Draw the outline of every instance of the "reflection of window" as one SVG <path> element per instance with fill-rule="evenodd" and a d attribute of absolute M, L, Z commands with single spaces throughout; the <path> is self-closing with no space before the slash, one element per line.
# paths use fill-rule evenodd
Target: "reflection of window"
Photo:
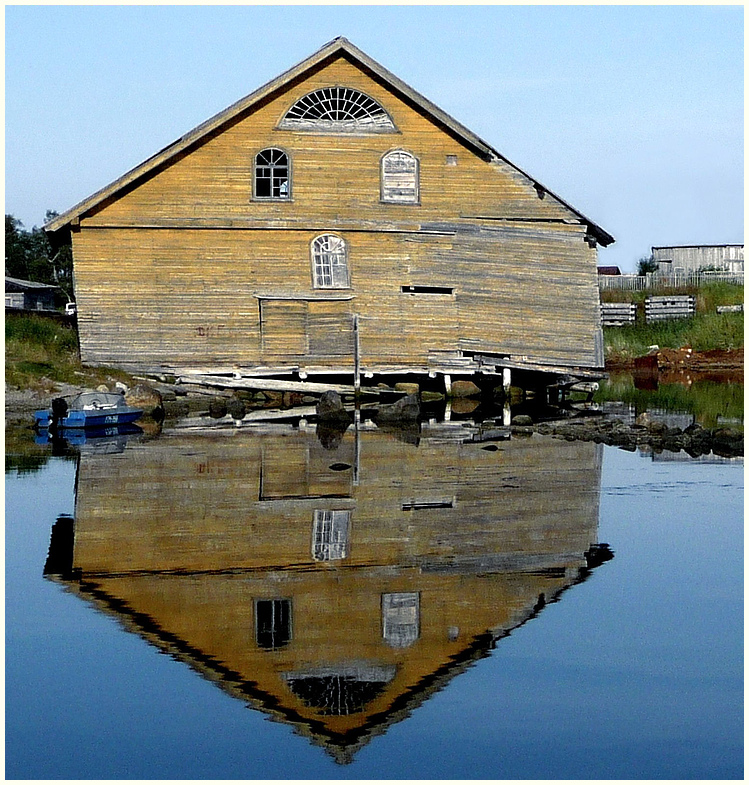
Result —
<path fill-rule="evenodd" d="M 419 199 L 419 177 L 418 160 L 408 152 L 397 150 L 386 154 L 381 161 L 381 197 L 384 202 L 405 203 L 417 203 Z"/>
<path fill-rule="evenodd" d="M 302 97 L 290 108 L 280 124 L 281 129 L 308 130 L 318 132 L 343 133 L 360 132 L 387 132 L 396 130 L 393 123 L 385 110 L 378 102 L 357 90 L 338 86 L 319 89 Z"/>
<path fill-rule="evenodd" d="M 260 199 L 267 199 L 288 200 L 290 196 L 290 173 L 289 160 L 287 154 L 281 150 L 274 148 L 269 148 L 258 153 L 255 159 L 254 197 Z"/>
<path fill-rule="evenodd" d="M 265 649 L 278 649 L 288 644 L 291 639 L 291 601 L 287 599 L 270 599 L 268 600 L 257 600 L 255 604 L 255 628 L 257 645 Z"/>
<path fill-rule="evenodd" d="M 306 705 L 315 709 L 323 716 L 346 716 L 363 711 L 369 703 L 379 696 L 396 675 L 395 666 L 362 662 L 354 664 L 344 664 L 314 668 L 307 671 L 285 673 L 283 677 L 291 690 Z"/>
<path fill-rule="evenodd" d="M 346 558 L 348 554 L 350 510 L 314 510 L 312 549 L 312 556 L 315 561 L 326 561 Z"/>
<path fill-rule="evenodd" d="M 394 648 L 405 648 L 413 644 L 419 638 L 419 592 L 405 592 L 403 593 L 387 593 L 382 595 L 383 636 L 388 645 Z"/>
<path fill-rule="evenodd" d="M 312 256 L 314 287 L 319 288 L 349 288 L 349 282 L 346 244 L 343 239 L 335 235 L 326 234 L 315 238 L 312 243 Z"/>

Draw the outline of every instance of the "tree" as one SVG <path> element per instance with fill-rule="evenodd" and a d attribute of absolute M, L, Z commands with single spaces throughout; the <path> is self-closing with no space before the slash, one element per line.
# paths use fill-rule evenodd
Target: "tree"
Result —
<path fill-rule="evenodd" d="M 647 274 L 656 272 L 659 268 L 659 264 L 655 260 L 652 254 L 649 256 L 641 257 L 638 262 L 638 275 L 642 276 Z"/>
<path fill-rule="evenodd" d="M 24 279 L 28 279 L 28 270 L 26 262 L 26 252 L 24 242 L 25 231 L 23 229 L 23 224 L 17 219 L 11 215 L 5 215 L 5 268 L 6 276 L 16 277 Z"/>
<path fill-rule="evenodd" d="M 69 300 L 73 300 L 73 266 L 72 245 L 69 243 L 59 247 L 55 254 L 51 257 L 50 262 L 55 283 L 63 289 Z M 53 210 L 47 210 L 45 214 L 45 224 L 49 223 L 52 219 L 57 217 L 59 213 Z M 52 249 L 46 234 L 42 231 L 47 248 Z"/>
<path fill-rule="evenodd" d="M 60 287 L 69 299 L 73 297 L 73 279 L 72 250 L 70 245 L 64 245 L 54 252 L 47 236 L 42 228 L 34 226 L 31 231 L 24 230 L 22 222 L 11 215 L 5 214 L 5 270 L 7 276 L 56 285 Z M 45 215 L 45 224 L 58 215 L 56 211 L 48 210 Z"/>

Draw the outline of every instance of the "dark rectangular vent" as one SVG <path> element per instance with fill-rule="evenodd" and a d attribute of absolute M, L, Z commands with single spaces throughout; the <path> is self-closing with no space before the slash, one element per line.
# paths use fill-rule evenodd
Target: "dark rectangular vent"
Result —
<path fill-rule="evenodd" d="M 414 285 L 412 286 L 404 285 L 400 288 L 403 293 L 416 294 L 427 294 L 450 295 L 454 293 L 454 287 L 426 286 Z"/>
<path fill-rule="evenodd" d="M 454 500 L 426 500 L 424 501 L 420 501 L 404 502 L 402 505 L 402 511 L 428 509 L 438 509 L 443 508 L 452 509 L 454 506 Z"/>

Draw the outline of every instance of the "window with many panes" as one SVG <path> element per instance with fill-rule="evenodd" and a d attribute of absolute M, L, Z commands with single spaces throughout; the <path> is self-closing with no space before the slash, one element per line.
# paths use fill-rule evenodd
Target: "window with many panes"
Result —
<path fill-rule="evenodd" d="M 290 165 L 288 155 L 282 150 L 275 148 L 269 148 L 258 153 L 255 158 L 254 179 L 254 199 L 287 200 L 291 198 Z"/>
<path fill-rule="evenodd" d="M 312 556 L 315 561 L 326 561 L 344 559 L 348 554 L 350 515 L 350 510 L 315 510 L 313 521 L 312 548 Z"/>
<path fill-rule="evenodd" d="M 419 202 L 419 172 L 418 159 L 406 151 L 400 150 L 395 150 L 384 155 L 381 161 L 381 197 L 383 202 L 414 204 Z"/>
<path fill-rule="evenodd" d="M 278 127 L 288 130 L 303 130 L 321 133 L 389 133 L 397 130 L 385 109 L 375 100 L 358 90 L 341 86 L 333 86 L 319 89 L 300 98 L 288 111 Z"/>
<path fill-rule="evenodd" d="M 316 237 L 312 242 L 311 252 L 312 256 L 313 283 L 315 288 L 348 288 L 350 284 L 347 260 L 347 250 L 345 241 L 336 235 L 327 234 Z"/>

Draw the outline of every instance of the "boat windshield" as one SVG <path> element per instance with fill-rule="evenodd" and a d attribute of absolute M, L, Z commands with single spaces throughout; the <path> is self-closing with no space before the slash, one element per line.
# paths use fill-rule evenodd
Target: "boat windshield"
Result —
<path fill-rule="evenodd" d="M 93 391 L 81 393 L 69 401 L 69 410 L 92 409 L 103 409 L 114 408 L 125 405 L 123 394 L 115 393 Z"/>

